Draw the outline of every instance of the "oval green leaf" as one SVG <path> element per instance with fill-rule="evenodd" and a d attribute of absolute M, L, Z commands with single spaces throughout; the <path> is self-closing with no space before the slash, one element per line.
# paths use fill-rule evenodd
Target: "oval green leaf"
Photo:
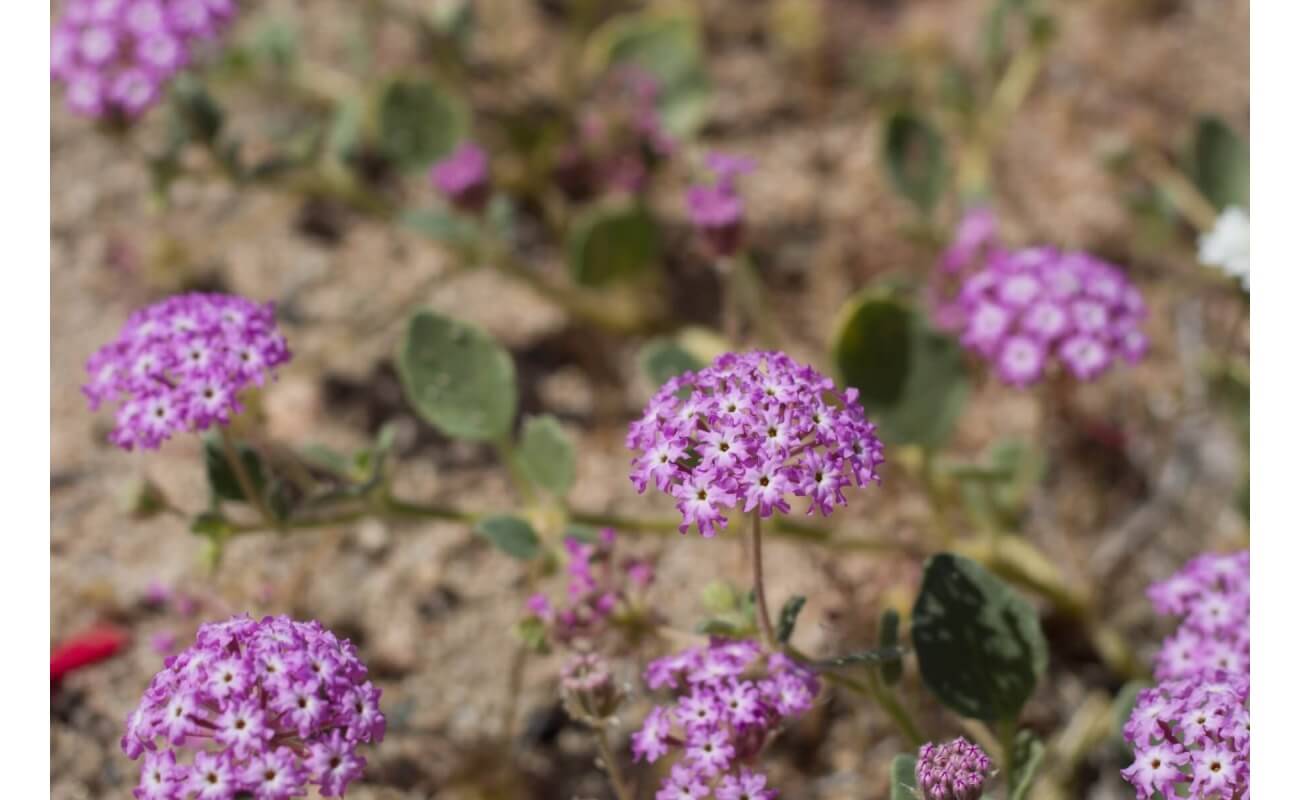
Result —
<path fill-rule="evenodd" d="M 948 175 L 944 143 L 936 129 L 922 117 L 912 112 L 900 111 L 890 116 L 886 123 L 883 140 L 883 155 L 891 182 L 897 190 L 925 215 L 930 214 L 941 199 L 946 186 Z"/>
<path fill-rule="evenodd" d="M 894 757 L 890 770 L 890 791 L 889 800 L 919 800 L 920 794 L 916 788 L 916 782 L 915 778 L 917 759 L 913 754 L 901 754 Z"/>
<path fill-rule="evenodd" d="M 1247 144 L 1220 118 L 1208 115 L 1199 119 L 1192 142 L 1190 157 L 1190 169 L 1194 180 L 1205 197 L 1219 210 L 1232 206 L 1249 207 L 1249 153 Z"/>
<path fill-rule="evenodd" d="M 466 132 L 468 125 L 468 112 L 460 100 L 427 81 L 399 79 L 389 83 L 380 98 L 378 112 L 380 145 L 384 152 L 405 171 L 426 168 L 435 161 L 449 154 Z"/>
<path fill-rule="evenodd" d="M 646 211 L 636 205 L 597 207 L 586 212 L 576 220 L 569 237 L 569 262 L 571 275 L 578 284 L 594 288 L 631 280 L 646 274 L 659 259 L 660 243 L 658 227 Z"/>
<path fill-rule="evenodd" d="M 517 395 L 514 364 L 507 352 L 479 328 L 441 315 L 429 310 L 415 312 L 409 321 L 398 349 L 397 366 L 406 397 L 420 417 L 447 436 L 470 440 L 499 440 L 510 432 L 515 415 Z"/>
<path fill-rule="evenodd" d="M 574 444 L 554 416 L 530 417 L 525 423 L 517 452 L 519 463 L 529 480 L 556 496 L 564 496 L 573 485 L 576 475 L 576 454 Z"/>
<path fill-rule="evenodd" d="M 706 119 L 711 95 L 711 83 L 703 60 L 699 24 L 695 15 L 651 12 L 617 17 L 604 25 L 591 37 L 587 57 L 592 75 L 602 74 L 612 67 L 625 64 L 634 65 L 654 75 L 660 82 L 659 110 L 666 131 L 677 136 L 689 136 L 697 130 Z"/>
<path fill-rule="evenodd" d="M 540 552 L 540 542 L 539 538 L 529 523 L 517 517 L 506 515 L 498 515 L 482 519 L 474 526 L 474 531 L 488 540 L 497 548 L 508 555 L 521 560 L 530 560 Z"/>
<path fill-rule="evenodd" d="M 915 444 L 937 450 L 950 436 L 970 391 L 960 344 L 930 328 L 921 315 L 880 291 L 869 291 L 851 300 L 840 312 L 840 321 L 832 346 L 832 357 L 843 384 L 859 389 L 861 403 L 885 440 L 896 444 Z"/>
<path fill-rule="evenodd" d="M 1048 649 L 1034 608 L 999 579 L 972 560 L 946 553 L 929 558 L 912 615 L 911 636 L 923 680 L 940 701 L 961 715 L 987 721 L 1015 719 L 1047 668 Z"/>

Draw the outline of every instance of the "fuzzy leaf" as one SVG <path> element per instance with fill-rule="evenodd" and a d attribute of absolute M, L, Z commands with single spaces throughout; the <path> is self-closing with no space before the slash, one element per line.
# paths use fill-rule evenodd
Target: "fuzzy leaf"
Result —
<path fill-rule="evenodd" d="M 530 418 L 525 422 L 518 451 L 518 458 L 521 467 L 531 481 L 557 496 L 564 496 L 573 485 L 576 475 L 576 456 L 574 444 L 554 416 L 545 415 Z"/>
<path fill-rule="evenodd" d="M 892 184 L 924 215 L 929 215 L 942 197 L 947 183 L 948 172 L 943 140 L 931 124 L 919 115 L 905 111 L 894 113 L 886 122 L 883 143 L 885 161 Z"/>
<path fill-rule="evenodd" d="M 924 682 L 945 705 L 964 716 L 987 721 L 1015 719 L 1047 668 L 1047 645 L 1034 608 L 998 578 L 970 559 L 945 553 L 929 558 L 912 615 L 911 636 Z"/>
<path fill-rule="evenodd" d="M 901 754 L 894 757 L 890 770 L 890 791 L 889 800 L 917 800 L 920 796 L 916 788 L 916 782 L 915 778 L 917 759 L 913 754 Z"/>
<path fill-rule="evenodd" d="M 479 328 L 424 309 L 415 313 L 409 321 L 398 351 L 397 367 L 407 399 L 421 418 L 448 436 L 471 440 L 495 440 L 509 434 L 518 404 L 514 364 L 508 353 Z"/>
<path fill-rule="evenodd" d="M 1044 755 L 1044 745 L 1031 731 L 1021 730 L 1017 735 L 1014 746 L 1011 773 L 1007 778 L 1008 788 L 1007 800 L 1026 800 L 1029 796 L 1029 792 Z"/>
<path fill-rule="evenodd" d="M 686 349 L 673 340 L 661 337 L 649 340 L 638 353 L 638 361 L 643 373 L 647 375 L 652 385 L 656 387 L 661 386 L 669 380 L 685 372 L 698 370 L 704 365 Z"/>
<path fill-rule="evenodd" d="M 883 611 L 880 619 L 878 644 L 882 650 L 899 648 L 899 632 L 900 618 L 898 612 L 890 608 Z M 880 669 L 881 676 L 886 685 L 894 685 L 901 679 L 903 668 L 903 663 L 901 659 L 887 661 L 881 664 Z"/>
<path fill-rule="evenodd" d="M 912 444 L 937 449 L 947 441 L 963 408 L 970 389 L 959 343 L 931 329 L 920 314 L 879 290 L 870 290 L 853 299 L 841 309 L 831 354 L 843 384 L 859 389 L 860 400 L 872 422 L 878 424 L 882 438 L 891 443 Z"/>
<path fill-rule="evenodd" d="M 380 98 L 378 112 L 380 144 L 384 152 L 404 170 L 424 169 L 451 152 L 468 128 L 468 112 L 460 100 L 427 81 L 401 79 L 390 82 Z"/>
<path fill-rule="evenodd" d="M 1190 157 L 1190 171 L 1198 187 L 1208 200 L 1219 210 L 1232 206 L 1249 207 L 1249 153 L 1247 144 L 1220 118 L 1208 115 L 1199 118 L 1192 142 Z"/>
<path fill-rule="evenodd" d="M 789 641 L 794 631 L 798 617 L 806 602 L 806 597 L 799 595 L 795 595 L 785 602 L 779 614 L 776 635 L 779 642 L 784 644 Z"/>
<path fill-rule="evenodd" d="M 228 500 L 244 502 L 252 502 L 252 498 L 246 498 L 234 471 L 226 456 L 220 437 L 214 434 L 204 437 L 205 464 L 208 483 L 214 497 L 220 500 Z M 256 491 L 265 493 L 266 481 L 262 460 L 256 450 L 245 445 L 236 443 L 236 450 Z"/>
<path fill-rule="evenodd" d="M 640 207 L 618 205 L 591 208 L 574 222 L 569 238 L 569 267 L 573 279 L 582 286 L 600 287 L 635 279 L 646 274 L 659 258 L 659 232 L 654 220 Z"/>
<path fill-rule="evenodd" d="M 498 515 L 482 519 L 474 526 L 474 531 L 488 540 L 504 553 L 521 560 L 530 560 L 540 552 L 540 540 L 529 523 L 517 517 L 506 515 Z"/>

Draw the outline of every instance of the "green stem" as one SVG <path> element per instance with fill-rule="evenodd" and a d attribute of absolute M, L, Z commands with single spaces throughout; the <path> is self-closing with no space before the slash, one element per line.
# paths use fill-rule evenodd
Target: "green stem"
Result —
<path fill-rule="evenodd" d="M 1002 771 L 1005 776 L 1008 786 L 1012 785 L 1013 777 L 1015 742 L 1017 730 L 1016 719 L 1006 719 L 997 721 L 996 726 L 997 735 L 1002 752 Z"/>
<path fill-rule="evenodd" d="M 761 517 L 757 509 L 752 512 L 751 541 L 754 591 L 757 614 L 764 643 L 770 650 L 778 645 L 771 620 L 766 597 L 762 560 Z"/>
<path fill-rule="evenodd" d="M 612 748 L 609 743 L 607 733 L 603 726 L 597 726 L 594 733 L 597 747 L 602 765 L 606 772 L 617 800 L 633 800 L 633 795 L 628 788 Z"/>
<path fill-rule="evenodd" d="M 879 675 L 877 670 L 873 668 L 868 675 L 867 686 L 873 698 L 890 717 L 894 722 L 907 740 L 912 748 L 919 748 L 925 741 L 913 719 L 901 703 L 891 688 L 885 686 Z"/>
<path fill-rule="evenodd" d="M 236 444 L 227 427 L 219 424 L 218 428 L 224 455 L 234 475 L 246 502 L 256 509 L 268 527 L 283 531 L 284 525 L 270 510 L 261 494 L 257 489 L 240 455 Z"/>

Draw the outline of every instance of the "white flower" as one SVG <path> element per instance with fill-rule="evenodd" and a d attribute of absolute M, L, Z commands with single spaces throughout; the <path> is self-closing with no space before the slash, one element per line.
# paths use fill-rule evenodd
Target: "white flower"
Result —
<path fill-rule="evenodd" d="M 1239 207 L 1233 206 L 1224 210 L 1217 219 L 1212 230 L 1201 235 L 1199 243 L 1199 257 L 1203 264 L 1220 268 L 1228 274 L 1239 278 L 1244 288 L 1249 292 L 1249 220 L 1247 212 Z"/>

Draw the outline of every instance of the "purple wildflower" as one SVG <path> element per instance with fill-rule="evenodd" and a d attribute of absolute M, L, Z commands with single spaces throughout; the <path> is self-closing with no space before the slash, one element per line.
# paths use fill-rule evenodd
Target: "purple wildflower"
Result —
<path fill-rule="evenodd" d="M 726 511 L 739 505 L 764 517 L 789 512 L 788 496 L 809 497 L 809 512 L 830 513 L 834 506 L 847 504 L 843 489 L 880 481 L 876 470 L 883 461 L 883 449 L 852 388 L 840 392 L 828 378 L 778 352 L 754 352 L 725 355 L 698 372 L 688 372 L 667 382 L 656 394 L 639 420 L 631 424 L 626 445 L 639 455 L 633 460 L 632 481 L 641 492 L 650 484 L 676 499 L 684 534 L 693 524 L 707 538 L 727 523 Z"/>
<path fill-rule="evenodd" d="M 1084 252 L 1062 252 L 1046 246 L 1008 251 L 996 239 L 996 219 L 986 209 L 976 209 L 963 218 L 953 242 L 936 269 L 930 290 L 933 320 L 939 328 L 957 333 L 963 345 L 991 363 L 1004 383 L 1022 388 L 1036 382 L 1046 373 L 1053 356 L 1068 373 L 1081 380 L 1090 380 L 1106 372 L 1118 357 L 1134 364 L 1146 355 L 1147 339 L 1140 328 L 1147 311 L 1140 292 L 1116 267 Z"/>
<path fill-rule="evenodd" d="M 754 165 L 752 159 L 715 152 L 706 156 L 706 165 L 714 173 L 714 183 L 688 187 L 686 198 L 687 211 L 694 225 L 699 229 L 716 256 L 725 257 L 735 254 L 741 246 L 744 224 L 744 204 L 736 186 L 736 178 L 751 171 Z"/>
<path fill-rule="evenodd" d="M 642 594 L 653 580 L 653 568 L 643 561 L 628 558 L 616 559 L 614 550 L 615 534 L 611 528 L 602 529 L 596 542 L 589 543 L 570 536 L 563 545 L 569 558 L 568 569 L 569 580 L 564 602 L 556 605 L 543 594 L 532 595 L 526 603 L 527 612 L 545 625 L 549 640 L 560 644 L 588 646 L 609 632 L 611 618 L 617 610 L 638 611 Z"/>
<path fill-rule="evenodd" d="M 192 60 L 201 42 L 214 38 L 230 25 L 237 10 L 233 0 L 68 0 L 51 33 L 51 77 L 64 86 L 68 107 L 79 115 L 134 119 L 156 103 L 167 83 Z"/>
<path fill-rule="evenodd" d="M 447 199 L 458 207 L 471 212 L 479 212 L 490 197 L 490 178 L 487 152 L 475 142 L 466 142 L 445 158 L 434 165 L 430 173 L 431 182 Z"/>
<path fill-rule="evenodd" d="M 632 739 L 633 757 L 653 762 L 672 753 L 679 755 L 669 778 L 663 782 L 655 798 L 697 798 L 706 796 L 712 784 L 721 800 L 772 800 L 777 792 L 767 788 L 766 776 L 752 771 L 748 766 L 787 720 L 797 717 L 810 709 L 821 686 L 817 675 L 780 653 L 765 657 L 756 642 L 713 640 L 707 647 L 690 649 L 651 662 L 645 671 L 646 683 L 652 688 L 672 688 L 677 695 L 671 703 L 654 707 Z"/>
<path fill-rule="evenodd" d="M 987 755 L 976 745 L 960 737 L 949 742 L 941 744 L 928 743 L 922 746 L 918 754 L 916 773 L 917 787 L 920 791 L 922 800 L 976 800 L 982 796 L 983 785 L 990 773 L 992 764 Z"/>
<path fill-rule="evenodd" d="M 261 305 L 237 296 L 195 293 L 176 296 L 133 313 L 116 340 L 102 347 L 86 362 L 90 381 L 82 388 L 93 411 L 103 404 L 117 402 L 116 423 L 109 440 L 128 452 L 137 446 L 153 450 L 177 432 L 204 430 L 215 424 L 225 425 L 242 410 L 237 394 L 251 384 L 262 385 L 271 371 L 291 358 L 286 341 L 276 328 L 272 304 Z"/>
<path fill-rule="evenodd" d="M 1134 763 L 1121 772 L 1142 800 L 1157 794 L 1197 798 L 1248 797 L 1250 747 L 1249 716 L 1249 553 L 1244 551 L 1231 554 L 1207 554 L 1197 557 L 1172 577 L 1149 588 L 1148 594 L 1158 611 L 1185 616 L 1179 630 L 1166 640 L 1155 663 L 1158 686 L 1141 691 L 1123 733 L 1134 749 Z"/>
<path fill-rule="evenodd" d="M 273 800 L 302 796 L 307 784 L 315 784 L 322 796 L 341 796 L 349 783 L 360 776 L 366 762 L 354 752 L 360 744 L 382 741 L 386 724 L 378 705 L 380 693 L 370 682 L 351 642 L 339 640 L 317 622 L 296 622 L 285 617 L 237 618 L 204 625 L 197 632 L 194 646 L 166 660 L 128 720 L 121 746 L 131 759 L 146 754 L 135 796 L 141 800 L 226 800 L 245 795 Z M 188 767 L 177 761 L 178 748 L 191 748 L 196 755 Z"/>
<path fill-rule="evenodd" d="M 613 71 L 599 86 L 579 120 L 576 139 L 559 153 L 553 179 L 572 200 L 586 200 L 601 190 L 635 194 L 645 190 L 654 169 L 675 148 L 675 142 L 663 126 L 658 106 L 661 95 L 660 82 L 653 74 L 634 66 L 623 66 Z"/>

